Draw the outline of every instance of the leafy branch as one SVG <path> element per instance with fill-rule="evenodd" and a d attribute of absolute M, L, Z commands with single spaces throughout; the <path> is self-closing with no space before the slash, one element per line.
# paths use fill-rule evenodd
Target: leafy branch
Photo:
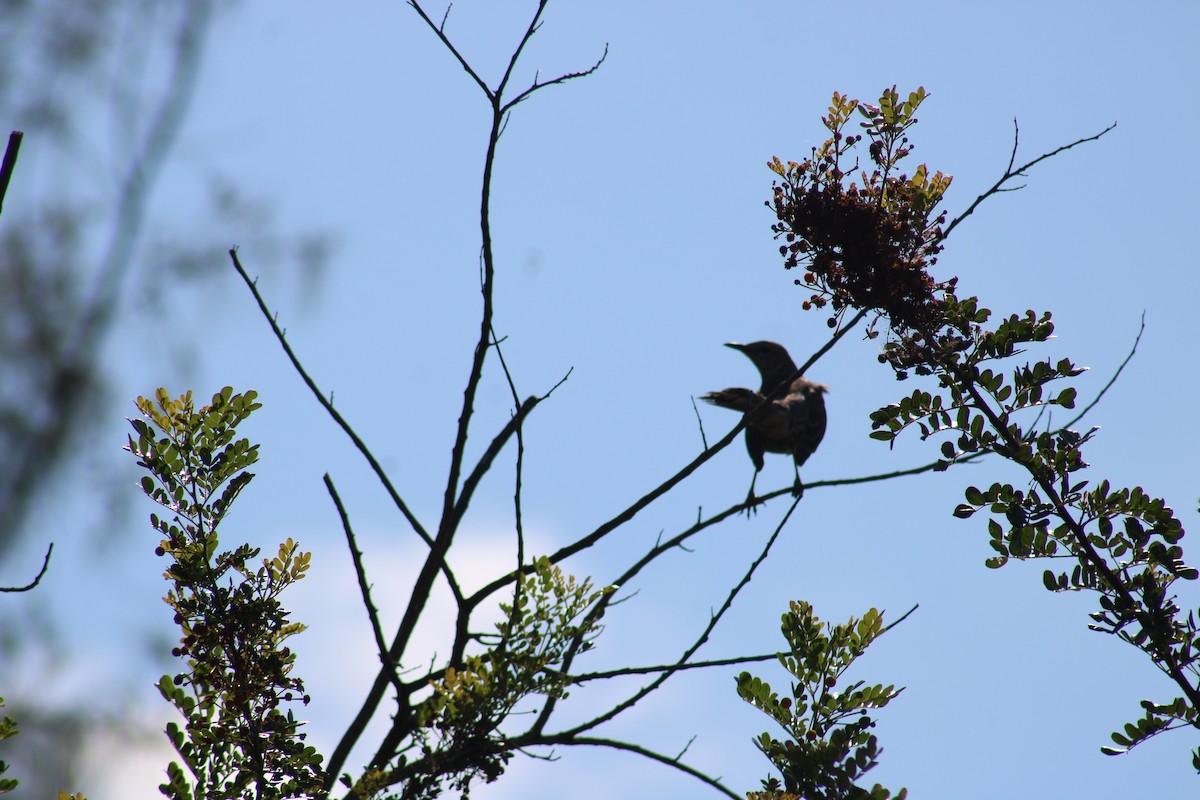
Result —
<path fill-rule="evenodd" d="M 934 391 L 920 389 L 872 414 L 873 438 L 890 443 L 907 430 L 916 429 L 922 439 L 940 438 L 940 468 L 985 454 L 1000 456 L 1022 469 L 1028 478 L 1024 487 L 998 482 L 985 489 L 969 486 L 954 515 L 965 519 L 986 508 L 992 569 L 1015 559 L 1070 559 L 1076 563 L 1069 571 L 1046 570 L 1042 582 L 1051 591 L 1093 591 L 1100 597 L 1091 628 L 1114 636 L 1140 649 L 1183 693 L 1163 703 L 1143 702 L 1143 717 L 1111 736 L 1116 745 L 1103 751 L 1115 755 L 1163 731 L 1185 726 L 1200 730 L 1200 638 L 1193 613 L 1184 614 L 1172 592 L 1175 580 L 1195 580 L 1200 573 L 1183 562 L 1183 527 L 1168 506 L 1139 487 L 1114 489 L 1108 482 L 1080 478 L 1087 465 L 1082 450 L 1098 430 L 1072 430 L 1094 402 L 1064 427 L 1051 427 L 1048 408 L 1074 409 L 1078 391 L 1065 383 L 1085 371 L 1066 358 L 1011 363 L 1012 359 L 1050 339 L 1055 329 L 1049 313 L 1011 314 L 988 328 L 992 315 L 975 297 L 957 297 L 956 278 L 938 282 L 928 274 L 948 234 L 984 200 L 1009 188 L 1005 184 L 1039 163 L 1086 142 L 1096 141 L 1113 128 L 1069 143 L 1015 168 L 1017 140 L 1004 175 L 943 230 L 945 213 L 933 213 L 950 179 L 921 165 L 910 178 L 898 170 L 911 149 L 906 135 L 926 94 L 920 89 L 901 102 L 894 88 L 883 93 L 878 106 L 865 106 L 836 94 L 826 122 L 832 137 L 805 162 L 783 168 L 777 158 L 772 167 L 785 181 L 774 189 L 775 234 L 784 238 L 785 266 L 807 268 L 799 283 L 813 290 L 810 307 L 832 303 L 836 318 L 850 309 L 873 312 L 889 333 L 880 357 L 902 381 L 912 373 L 936 379 Z M 841 131 L 853 111 L 862 113 L 873 169 L 857 187 L 841 164 L 863 136 L 845 136 Z M 823 214 L 835 224 L 825 229 L 810 222 Z M 1200 771 L 1199 748 L 1192 761 Z"/>
<path fill-rule="evenodd" d="M 827 799 L 886 800 L 894 795 L 876 783 L 869 791 L 856 783 L 877 764 L 882 751 L 870 730 L 875 726 L 869 712 L 884 707 L 904 690 L 880 684 L 869 686 L 861 679 L 843 687 L 843 675 L 886 630 L 881 613 L 872 608 L 860 619 L 852 618 L 846 623 L 829 627 L 816 616 L 810 604 L 794 600 L 782 617 L 781 629 L 789 648 L 778 660 L 793 677 L 790 696 L 780 697 L 766 681 L 743 671 L 736 682 L 739 695 L 773 720 L 789 737 L 781 741 L 765 731 L 754 742 L 780 773 L 783 781 L 773 776 L 762 780 L 762 791 L 749 793 L 751 800 Z M 894 797 L 901 800 L 908 794 L 902 789 Z"/>
<path fill-rule="evenodd" d="M 279 603 L 281 592 L 304 577 L 311 558 L 289 538 L 279 546 L 277 554 L 253 565 L 261 550 L 245 544 L 220 552 L 218 530 L 235 500 L 254 476 L 246 469 L 257 461 L 259 447 L 245 438 L 235 439 L 237 426 L 259 408 L 254 391 L 235 395 L 229 386 L 213 396 L 211 404 L 197 409 L 190 392 L 174 400 L 161 388 L 153 399 L 137 398 L 142 418 L 129 420 L 134 430 L 126 448 L 148 473 L 140 483 L 146 495 L 171 513 L 168 519 L 151 514 L 151 526 L 163 537 L 155 553 L 171 560 L 164 576 L 173 586 L 165 598 L 183 635 L 172 654 L 186 661 L 186 671 L 160 679 L 158 689 L 186 720 L 184 728 L 171 721 L 166 733 L 184 764 L 172 763 L 160 792 L 175 800 L 264 800 L 314 796 L 322 786 L 321 756 L 307 744 L 292 711 L 280 708 L 293 701 L 309 702 L 301 680 L 291 674 L 296 656 L 284 642 L 304 630 Z"/>

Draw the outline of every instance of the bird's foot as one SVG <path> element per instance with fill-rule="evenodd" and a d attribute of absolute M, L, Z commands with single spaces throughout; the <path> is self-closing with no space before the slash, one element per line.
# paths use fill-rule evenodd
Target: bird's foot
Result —
<path fill-rule="evenodd" d="M 792 493 L 795 498 L 799 499 L 803 496 L 804 492 L 804 487 L 801 481 L 797 479 L 794 484 L 792 489 Z"/>

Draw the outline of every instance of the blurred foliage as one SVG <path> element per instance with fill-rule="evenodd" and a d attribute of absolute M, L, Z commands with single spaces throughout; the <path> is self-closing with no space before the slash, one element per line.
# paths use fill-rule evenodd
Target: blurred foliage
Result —
<path fill-rule="evenodd" d="M 0 556 L 14 546 L 49 481 L 46 475 L 79 458 L 78 438 L 102 417 L 108 397 L 104 346 L 117 326 L 165 309 L 161 294 L 197 280 L 209 281 L 229 268 L 224 253 L 232 239 L 256 250 L 264 264 L 284 256 L 299 261 L 309 280 L 317 278 L 330 244 L 324 232 L 280 235 L 264 202 L 250 197 L 208 165 L 196 170 L 209 225 L 198 225 L 195 215 L 178 221 L 157 217 L 149 202 L 178 141 L 200 78 L 207 40 L 216 16 L 237 4 L 231 0 L 179 4 L 165 0 L 38 0 L 7 0 L 0 5 L 0 119 L 25 133 L 22 166 L 13 182 L 0 236 Z M 192 347 L 181 337 L 162 342 L 171 347 Z M 197 231 L 220 229 L 219 242 Z M 111 478 L 110 470 L 93 470 L 92 475 Z M 121 313 L 136 304 L 139 314 Z"/>
<path fill-rule="evenodd" d="M 236 395 L 226 386 L 207 406 L 196 408 L 190 392 L 175 400 L 160 388 L 154 401 L 139 397 L 137 404 L 145 419 L 130 420 L 136 436 L 130 436 L 127 448 L 150 474 L 141 479 L 144 493 L 171 513 L 170 520 L 151 514 L 151 525 L 164 537 L 155 552 L 171 560 L 164 576 L 173 586 L 165 598 L 183 635 L 172 655 L 186 660 L 187 671 L 160 679 L 159 690 L 187 720 L 184 728 L 168 722 L 167 734 L 187 769 L 173 762 L 161 792 L 174 800 L 256 800 L 315 796 L 322 786 L 321 756 L 308 745 L 293 712 L 279 707 L 292 701 L 309 702 L 302 681 L 291 674 L 296 656 L 284 642 L 306 626 L 292 621 L 278 599 L 284 590 L 304 577 L 311 557 L 289 538 L 280 545 L 276 555 L 252 566 L 260 551 L 246 543 L 220 552 L 218 529 L 236 498 L 254 477 L 247 469 L 257 460 L 258 447 L 244 438 L 235 439 L 237 426 L 259 407 L 254 391 Z"/>
<path fill-rule="evenodd" d="M 0 120 L 25 134 L 20 162 L 9 187 L 0 228 L 0 558 L 11 557 L 22 545 L 44 551 L 50 532 L 30 525 L 38 509 L 55 502 L 56 527 L 73 527 L 74 540 L 95 543 L 96 534 L 112 537 L 127 506 L 129 472 L 115 467 L 108 448 L 88 448 L 85 438 L 106 415 L 111 403 L 108 346 L 118 328 L 155 323 L 170 307 L 168 293 L 206 284 L 229 268 L 225 251 L 231 239 L 254 249 L 266 269 L 283 257 L 296 262 L 308 284 L 318 279 L 330 242 L 325 232 L 281 233 L 264 201 L 247 195 L 213 166 L 192 160 L 177 175 L 198 185 L 196 213 L 165 219 L 152 201 L 180 139 L 202 71 L 208 33 L 237 0 L 178 3 L 167 0 L 0 0 Z M 45 694 L 24 692 L 12 698 L 29 732 L 15 743 L 12 760 L 21 766 L 24 790 L 47 797 L 63 776 L 74 775 L 89 740 L 133 742 L 140 734 L 127 728 L 129 695 L 144 676 L 130 673 L 128 685 L 107 685 L 104 703 L 61 701 L 47 707 Z M 53 612 L 35 601 L 3 619 L 0 652 L 13 663 L 12 680 L 66 664 L 68 647 Z M 138 353 L 142 362 L 169 354 L 173 371 L 196 359 L 197 343 L 177 325 L 154 327 L 153 347 Z M 71 517 L 63 518 L 62 471 L 72 469 Z M 121 557 L 111 541 L 94 550 L 95 558 Z M 173 186 L 175 196 L 189 195 L 186 187 Z M 220 229 L 218 241 L 202 233 Z"/>
<path fill-rule="evenodd" d="M 12 194 L 31 199 L 10 208 L 0 240 L 0 455 L 0 554 L 12 546 L 49 473 L 74 452 L 70 445 L 100 415 L 105 371 L 99 353 L 114 321 L 141 234 L 147 194 L 157 179 L 191 99 L 213 3 L 177 6 L 153 0 L 123 3 L 50 0 L 46 2 L 7 2 L 0 20 L 0 117 L 26 133 L 23 167 L 14 181 Z M 16 191 L 36 177 L 53 180 L 56 189 L 42 199 L 36 191 Z M 120 47 L 134 32 L 145 47 Z M 114 133 L 109 139 L 98 133 L 106 116 Z"/>

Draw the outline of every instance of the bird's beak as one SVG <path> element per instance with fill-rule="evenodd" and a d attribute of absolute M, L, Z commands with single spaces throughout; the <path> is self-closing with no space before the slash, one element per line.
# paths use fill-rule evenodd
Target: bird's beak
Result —
<path fill-rule="evenodd" d="M 734 342 L 730 342 L 723 345 L 740 351 L 743 351 L 746 346 L 745 344 Z"/>

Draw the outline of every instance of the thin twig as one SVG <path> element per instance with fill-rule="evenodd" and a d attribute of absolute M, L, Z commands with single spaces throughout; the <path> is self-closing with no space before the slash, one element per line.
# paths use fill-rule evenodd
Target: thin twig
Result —
<path fill-rule="evenodd" d="M 571 80 L 588 76 L 597 71 L 607 58 L 608 52 L 608 44 L 606 43 L 601 57 L 590 67 L 581 71 L 563 74 L 551 80 L 539 83 L 536 78 L 532 85 L 503 107 L 503 111 L 507 112 L 538 90 L 551 86 L 560 84 Z"/>
<path fill-rule="evenodd" d="M 702 449 L 707 450 L 708 446 L 701 416 L 699 413 L 698 407 L 695 401 L 695 397 L 691 396 L 691 402 L 698 425 L 699 430 L 702 440 Z"/>
<path fill-rule="evenodd" d="M 350 523 L 348 515 L 330 476 L 327 472 L 323 477 L 324 482 L 340 517 L 347 541 L 364 605 L 367 611 L 377 650 L 382 666 L 389 670 L 394 685 L 398 692 L 403 693 L 404 688 L 397 673 L 398 665 L 389 658 L 387 644 L 383 634 L 376 607 L 370 595 L 370 588 L 362 558 L 362 554 L 357 545 Z"/>
<path fill-rule="evenodd" d="M 697 661 L 693 661 L 681 664 L 676 663 L 672 664 L 617 668 L 612 670 L 565 676 L 572 684 L 579 685 L 596 680 L 602 680 L 625 676 L 660 673 L 670 670 L 679 672 L 696 669 L 704 669 L 723 666 L 731 666 L 772 660 L 789 654 L 783 651 L 763 654 Z M 560 672 L 547 670 L 556 674 Z"/>
<path fill-rule="evenodd" d="M 897 619 L 884 627 L 882 629 L 879 634 L 880 637 L 904 621 L 919 608 L 919 604 L 914 604 L 914 606 Z"/>
<path fill-rule="evenodd" d="M 1059 430 L 1067 430 L 1083 418 L 1095 407 L 1114 384 L 1135 354 L 1145 329 L 1145 311 L 1143 311 L 1138 332 L 1130 351 L 1109 380 L 1092 401 L 1080 411 L 1078 415 L 1060 427 Z"/>

